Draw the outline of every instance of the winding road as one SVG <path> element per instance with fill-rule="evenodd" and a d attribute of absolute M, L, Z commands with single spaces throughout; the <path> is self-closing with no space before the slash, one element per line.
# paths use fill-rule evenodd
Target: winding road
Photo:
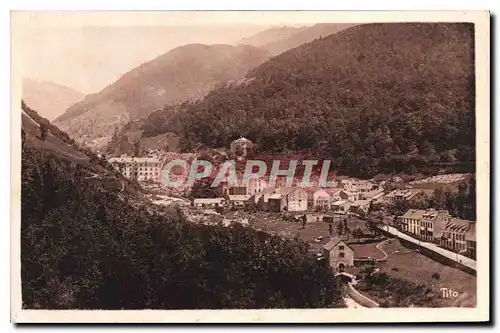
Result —
<path fill-rule="evenodd" d="M 353 300 L 350 296 L 347 295 L 343 298 L 347 308 L 365 308 L 362 305 Z"/>
<path fill-rule="evenodd" d="M 388 255 L 380 246 L 385 243 L 393 239 L 392 237 L 391 239 L 387 239 L 377 244 L 376 247 L 379 250 L 384 254 L 384 257 L 379 259 L 376 259 L 376 261 L 385 261 L 387 259 Z"/>

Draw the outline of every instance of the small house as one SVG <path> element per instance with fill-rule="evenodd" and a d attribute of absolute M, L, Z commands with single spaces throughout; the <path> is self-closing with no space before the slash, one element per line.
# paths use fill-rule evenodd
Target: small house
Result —
<path fill-rule="evenodd" d="M 356 201 L 358 199 L 359 195 L 359 193 L 354 191 L 345 190 L 341 190 L 339 193 L 339 195 L 342 200 L 346 200 L 352 202 Z"/>
<path fill-rule="evenodd" d="M 339 200 L 331 204 L 331 210 L 333 210 L 335 212 L 340 214 L 344 214 L 348 212 L 350 208 L 351 203 L 349 201 L 345 200 Z"/>
<path fill-rule="evenodd" d="M 228 198 L 229 204 L 234 207 L 245 207 L 247 204 L 251 196 L 249 195 L 243 194 L 245 195 L 229 195 Z"/>
<path fill-rule="evenodd" d="M 205 208 L 210 208 L 221 207 L 225 204 L 225 199 L 223 198 L 195 198 L 193 202 L 194 207 Z"/>
<path fill-rule="evenodd" d="M 338 237 L 333 237 L 327 244 L 323 245 L 323 252 L 326 259 L 329 265 L 332 269 L 336 271 L 343 272 L 347 268 L 354 266 L 354 251 L 345 241 Z"/>
<path fill-rule="evenodd" d="M 309 188 L 305 190 L 308 192 L 308 209 L 311 210 L 329 210 L 330 208 L 330 195 L 325 189 L 321 188 Z"/>
<path fill-rule="evenodd" d="M 284 188 L 279 188 L 275 189 L 273 193 L 268 197 L 268 209 L 275 212 L 288 211 L 307 211 L 307 204 L 308 194 L 304 189 L 295 187 L 286 187 Z"/>

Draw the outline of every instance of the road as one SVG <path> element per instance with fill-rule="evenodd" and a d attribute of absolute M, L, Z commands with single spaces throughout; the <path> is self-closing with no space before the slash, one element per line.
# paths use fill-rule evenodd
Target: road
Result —
<path fill-rule="evenodd" d="M 397 237 L 411 242 L 417 244 L 430 250 L 440 254 L 450 259 L 460 263 L 472 269 L 476 270 L 476 261 L 472 259 L 440 247 L 433 243 L 421 241 L 401 232 L 395 228 L 390 226 L 379 226 L 380 229 L 388 232 L 393 235 Z"/>
<path fill-rule="evenodd" d="M 382 252 L 383 252 L 384 256 L 384 257 L 380 259 L 376 259 L 376 261 L 384 261 L 386 260 L 388 256 L 386 252 L 380 247 L 381 245 L 387 242 L 392 239 L 388 239 L 386 240 L 381 242 L 376 245 L 376 248 Z"/>
<path fill-rule="evenodd" d="M 351 298 L 347 295 L 344 297 L 344 301 L 345 303 L 347 308 L 365 308 L 362 305 L 356 302 Z"/>

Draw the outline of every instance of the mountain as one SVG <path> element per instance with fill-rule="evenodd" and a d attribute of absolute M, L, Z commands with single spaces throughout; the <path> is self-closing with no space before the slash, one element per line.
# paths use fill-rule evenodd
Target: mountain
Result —
<path fill-rule="evenodd" d="M 98 93 L 89 95 L 83 100 L 73 105 L 62 115 L 56 119 L 55 124 L 72 135 L 78 141 L 93 141 L 98 140 L 106 142 L 116 130 L 121 128 L 128 121 L 143 117 L 167 105 L 179 103 L 189 100 L 193 101 L 201 98 L 218 85 L 242 77 L 250 69 L 257 66 L 270 57 L 268 53 L 254 47 L 243 45 L 239 46 L 190 44 L 172 50 L 149 62 L 143 64 L 125 74 L 118 80 Z"/>
<path fill-rule="evenodd" d="M 242 39 L 236 44 L 241 45 L 251 45 L 257 47 L 262 47 L 268 44 L 277 42 L 283 40 L 285 40 L 302 31 L 308 29 L 308 27 L 297 27 L 284 26 L 280 27 L 275 27 L 261 31 L 251 36 Z"/>
<path fill-rule="evenodd" d="M 128 182 L 104 160 L 77 146 L 68 135 L 51 124 L 23 102 L 21 178 L 21 269 L 23 309 L 220 309 L 299 308 L 330 308 L 343 306 L 341 285 L 327 265 L 320 265 L 306 243 L 284 238 L 238 225 L 231 226 L 195 224 L 188 221 L 180 210 L 157 207 L 141 198 L 140 191 L 133 191 L 134 182 Z"/>
<path fill-rule="evenodd" d="M 214 90 L 201 101 L 186 106 L 162 125 L 146 124 L 157 129 L 153 135 L 168 131 L 176 132 L 181 138 L 181 146 L 190 150 L 199 142 L 214 147 L 228 146 L 231 140 L 242 135 L 255 142 L 261 152 L 286 153 L 296 151 L 309 152 L 312 157 L 331 159 L 334 167 L 343 172 L 362 177 L 370 177 L 377 173 L 416 172 L 429 167 L 467 165 L 473 169 L 475 157 L 475 119 L 474 32 L 472 24 L 433 23 L 392 23 L 360 25 L 298 47 L 272 58 L 248 73 L 244 84 L 234 85 Z"/>
<path fill-rule="evenodd" d="M 167 148 L 172 151 L 177 151 L 180 149 L 179 144 L 179 137 L 173 132 L 172 125 L 169 121 L 172 117 L 172 109 L 169 104 L 164 109 L 156 111 L 150 116 L 139 119 L 132 120 L 119 131 L 117 131 L 109 141 L 106 147 L 107 152 L 114 155 L 119 155 L 123 153 L 129 154 L 133 152 L 137 144 L 142 148 L 146 149 L 151 148 Z M 249 45 L 265 49 L 271 54 L 275 55 L 300 45 L 338 32 L 355 24 L 317 24 L 312 26 L 294 27 L 286 26 L 270 28 L 248 37 L 241 39 L 238 44 L 241 45 Z M 230 83 L 239 85 L 249 83 L 244 78 Z M 160 133 L 157 137 L 155 133 Z"/>
<path fill-rule="evenodd" d="M 37 81 L 29 79 L 24 79 L 22 85 L 22 97 L 28 104 L 39 111 L 41 115 L 52 121 L 62 114 L 72 105 L 82 100 L 85 96 L 85 95 L 71 88 L 48 81 Z"/>
<path fill-rule="evenodd" d="M 303 44 L 311 42 L 316 39 L 320 38 L 324 38 L 328 36 L 339 32 L 347 28 L 354 26 L 354 24 L 342 24 L 322 23 L 307 27 L 298 28 L 289 36 L 285 38 L 275 38 L 277 39 L 260 46 L 275 56 L 288 50 L 299 46 Z"/>
<path fill-rule="evenodd" d="M 148 149 L 160 149 L 172 152 L 180 152 L 179 141 L 179 136 L 166 128 L 164 130 L 162 126 L 169 123 L 169 121 L 173 116 L 182 106 L 167 106 L 162 109 L 151 114 L 144 118 L 133 120 L 124 125 L 122 129 L 114 134 L 106 147 L 106 153 L 112 156 L 119 156 L 123 154 L 131 155 L 137 153 L 137 148 L 140 153 Z M 157 136 L 156 132 L 161 132 Z M 162 128 L 160 131 L 158 127 Z"/>

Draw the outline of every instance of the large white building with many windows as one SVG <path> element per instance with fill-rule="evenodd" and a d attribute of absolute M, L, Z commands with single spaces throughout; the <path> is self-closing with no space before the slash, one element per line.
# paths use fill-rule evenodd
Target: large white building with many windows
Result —
<path fill-rule="evenodd" d="M 436 210 L 432 209 L 424 210 L 410 209 L 405 214 L 400 217 L 401 230 L 414 235 L 420 238 L 431 241 L 439 241 L 441 234 L 441 232 L 445 224 L 449 222 L 451 218 L 448 211 L 444 210 Z"/>
<path fill-rule="evenodd" d="M 132 179 L 139 181 L 149 181 L 161 182 L 161 174 L 162 168 L 160 159 L 149 157 L 132 157 L 125 155 L 118 157 L 112 157 L 107 161 L 114 166 L 118 170 L 127 178 Z"/>

